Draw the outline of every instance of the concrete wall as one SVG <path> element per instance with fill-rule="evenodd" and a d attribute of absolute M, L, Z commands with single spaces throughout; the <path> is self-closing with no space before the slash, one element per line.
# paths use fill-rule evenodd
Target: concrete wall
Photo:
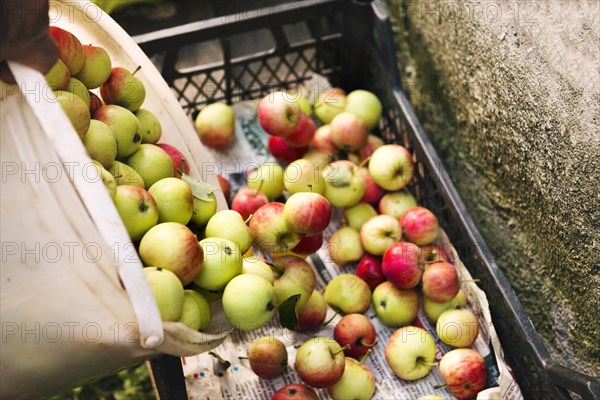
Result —
<path fill-rule="evenodd" d="M 583 372 L 596 375 L 600 374 L 600 198 L 600 4 L 597 0 L 494 1 L 466 0 L 387 0 L 397 31 L 399 61 L 404 85 L 425 128 L 444 161 L 465 203 L 501 267 L 505 272 L 554 359 Z"/>

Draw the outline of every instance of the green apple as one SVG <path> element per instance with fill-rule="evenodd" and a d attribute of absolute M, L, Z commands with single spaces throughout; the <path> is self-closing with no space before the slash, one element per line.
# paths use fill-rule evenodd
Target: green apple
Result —
<path fill-rule="evenodd" d="M 331 204 L 337 207 L 349 207 L 358 203 L 364 195 L 365 189 L 365 181 L 364 177 L 357 173 L 359 169 L 355 164 L 347 160 L 338 160 L 327 165 L 323 170 L 322 174 L 325 184 L 325 189 L 324 196 L 329 200 Z"/>
<path fill-rule="evenodd" d="M 201 109 L 195 120 L 195 128 L 202 144 L 210 148 L 217 149 L 222 149 L 231 145 L 235 138 L 235 116 L 232 108 L 228 105 L 224 103 L 212 103 Z"/>
<path fill-rule="evenodd" d="M 380 199 L 378 208 L 380 213 L 383 214 L 389 215 L 399 220 L 403 216 L 405 212 L 412 208 L 417 206 L 417 202 L 413 195 L 408 190 L 404 189 L 400 191 L 386 194 Z"/>
<path fill-rule="evenodd" d="M 197 292 L 203 296 L 209 303 L 212 303 L 222 298 L 223 290 L 219 290 L 217 291 L 213 290 L 209 290 L 201 288 L 194 283 L 192 282 L 185 287 L 189 289 Z"/>
<path fill-rule="evenodd" d="M 387 144 L 376 149 L 371 156 L 368 167 L 369 172 L 374 181 L 381 187 L 386 190 L 395 191 L 402 189 L 413 179 L 414 173 L 414 162 L 411 153 L 403 146 L 396 144 Z"/>
<path fill-rule="evenodd" d="M 369 203 L 361 202 L 344 210 L 341 217 L 343 223 L 349 226 L 358 232 L 360 232 L 362 225 L 372 217 L 378 215 L 377 211 Z"/>
<path fill-rule="evenodd" d="M 331 387 L 341 379 L 343 375 L 345 367 L 345 360 L 344 349 L 332 338 L 321 336 L 317 336 L 304 342 L 297 351 L 294 365 L 297 372 L 302 381 L 311 386 L 317 388 L 324 388 Z"/>
<path fill-rule="evenodd" d="M 271 379 L 280 376 L 284 372 L 288 365 L 288 356 L 286 347 L 280 340 L 272 336 L 265 336 L 260 338 L 251 344 L 248 350 L 248 358 L 252 371 L 258 376 L 263 379 Z"/>
<path fill-rule="evenodd" d="M 381 215 L 377 215 L 364 222 L 360 230 L 360 235 L 361 243 L 366 252 L 378 256 L 382 256 L 389 247 L 401 240 L 402 236 L 402 228 L 398 219 L 388 215 L 383 214 Z"/>
<path fill-rule="evenodd" d="M 362 314 L 368 309 L 371 302 L 371 292 L 370 288 L 366 282 L 355 274 L 340 274 L 331 280 L 326 286 L 324 296 L 326 302 L 333 308 L 344 314 L 358 313 Z"/>
<path fill-rule="evenodd" d="M 368 130 L 373 130 L 377 125 L 381 116 L 382 110 L 382 105 L 378 98 L 371 92 L 364 90 L 355 90 L 346 95 L 346 102 L 345 111 L 354 115 L 365 124 Z"/>
<path fill-rule="evenodd" d="M 344 226 L 335 232 L 330 238 L 327 246 L 329 255 L 332 261 L 339 266 L 343 266 L 351 262 L 360 260 L 364 254 L 364 250 L 361 243 L 359 232 L 348 226 Z"/>
<path fill-rule="evenodd" d="M 324 167 L 332 161 L 332 153 L 327 152 L 318 148 L 312 148 L 304 154 L 301 158 L 309 161 L 321 171 L 325 168 Z"/>
<path fill-rule="evenodd" d="M 244 256 L 242 262 L 243 264 L 242 269 L 242 273 L 251 274 L 255 274 L 263 277 L 272 284 L 274 283 L 275 277 L 273 272 L 270 266 L 266 262 L 259 258 L 254 256 Z"/>
<path fill-rule="evenodd" d="M 226 286 L 222 298 L 223 309 L 228 321 L 236 328 L 243 331 L 254 330 L 259 328 L 270 322 L 274 315 L 275 311 L 275 296 L 273 287 L 267 280 L 260 276 L 252 274 L 243 274 L 234 277 Z"/>
<path fill-rule="evenodd" d="M 248 188 L 259 190 L 265 194 L 270 200 L 274 200 L 282 195 L 284 187 L 284 170 L 278 163 L 265 163 L 248 174 L 247 181 Z"/>
<path fill-rule="evenodd" d="M 172 159 L 163 149 L 158 146 L 151 144 L 141 144 L 137 150 L 125 160 L 125 163 L 138 172 L 144 181 L 146 188 L 150 188 L 153 184 L 164 178 L 173 177 L 174 172 Z"/>
<path fill-rule="evenodd" d="M 112 129 L 117 143 L 117 159 L 122 160 L 129 156 L 139 149 L 141 142 L 140 124 L 138 120 L 132 112 L 120 106 L 108 104 L 100 108 L 93 114 L 93 118 L 104 122 Z"/>
<path fill-rule="evenodd" d="M 157 205 L 159 214 L 159 223 L 164 222 L 178 222 L 185 225 L 190 221 L 193 213 L 193 194 L 189 185 L 180 179 L 172 177 L 160 179 L 147 190 L 153 197 Z"/>
<path fill-rule="evenodd" d="M 220 290 L 224 288 L 230 280 L 241 273 L 243 268 L 242 255 L 237 245 L 233 242 L 227 239 L 219 237 L 207 237 L 199 242 L 204 255 L 199 273 L 195 276 L 193 280 L 196 285 L 202 288 L 210 290 Z"/>
<path fill-rule="evenodd" d="M 421 328 L 413 326 L 405 326 L 396 330 L 388 340 L 385 350 L 385 357 L 388 364 L 396 376 L 402 379 L 410 381 L 420 379 L 427 375 L 435 364 L 436 349 L 435 338 L 425 330 Z"/>
<path fill-rule="evenodd" d="M 173 222 L 167 222 L 158 224 L 150 229 L 143 237 L 139 245 L 139 254 L 142 261 L 147 265 L 161 266 L 175 273 L 181 281 L 183 285 L 189 284 L 198 273 L 202 265 L 203 251 L 198 242 L 196 237 L 188 227 L 182 224 Z"/>
<path fill-rule="evenodd" d="M 106 188 L 111 198 L 114 200 L 116 195 L 117 189 L 117 184 L 114 178 L 98 161 L 92 160 L 91 166 L 95 167 L 96 171 L 97 171 L 98 175 L 91 176 L 87 175 L 87 169 L 86 172 L 86 178 L 93 180 L 98 179 L 95 177 L 99 176 Z"/>
<path fill-rule="evenodd" d="M 111 60 L 105 49 L 91 45 L 83 45 L 84 57 L 84 62 L 82 67 L 74 76 L 79 80 L 89 89 L 93 89 L 97 88 L 107 80 L 111 72 Z"/>
<path fill-rule="evenodd" d="M 177 321 L 181 317 L 184 304 L 184 289 L 180 281 L 175 274 L 170 271 L 163 268 L 150 266 L 143 269 L 144 274 L 147 280 L 159 310 L 161 319 L 167 321 Z"/>
<path fill-rule="evenodd" d="M 217 203 L 215 195 L 211 192 L 208 196 L 212 201 L 208 201 L 194 197 L 193 200 L 193 211 L 191 221 L 199 227 L 203 227 L 207 225 L 208 221 L 214 216 L 217 211 Z"/>
<path fill-rule="evenodd" d="M 445 311 L 451 309 L 461 307 L 466 307 L 467 303 L 466 297 L 463 291 L 461 289 L 458 294 L 452 299 L 448 301 L 444 302 L 436 302 L 424 296 L 423 299 L 423 310 L 428 320 L 434 323 L 438 320 L 439 316 Z"/>
<path fill-rule="evenodd" d="M 82 99 L 88 108 L 89 110 L 90 104 L 90 97 L 88 89 L 82 82 L 75 78 L 71 77 L 68 82 L 65 90 L 78 96 Z"/>
<path fill-rule="evenodd" d="M 380 321 L 389 326 L 400 326 L 409 324 L 417 317 L 420 305 L 418 292 L 416 288 L 404 289 L 400 289 L 396 287 L 389 281 L 385 281 L 378 285 L 373 292 L 372 297 L 372 301 L 376 314 Z"/>
<path fill-rule="evenodd" d="M 134 112 L 134 113 L 140 125 L 141 142 L 144 143 L 156 144 L 161 137 L 162 133 L 162 128 L 159 120 L 153 112 L 143 108 L 141 108 Z"/>
<path fill-rule="evenodd" d="M 247 225 L 238 212 L 233 210 L 221 210 L 212 216 L 206 225 L 205 234 L 206 238 L 215 237 L 228 239 L 237 245 L 241 253 L 244 254 L 250 247 L 252 243 L 252 235 Z"/>
<path fill-rule="evenodd" d="M 184 289 L 184 301 L 182 309 L 182 313 L 178 321 L 184 324 L 194 330 L 204 330 L 209 327 L 212 319 L 212 311 L 208 302 L 201 294 L 194 290 L 188 289 Z"/>
<path fill-rule="evenodd" d="M 340 380 L 332 386 L 326 389 L 334 400 L 345 400 L 349 399 L 358 400 L 370 400 L 374 395 L 376 388 L 376 382 L 373 374 L 369 368 L 361 362 L 349 357 L 345 357 L 345 367 L 344 372 Z"/>
<path fill-rule="evenodd" d="M 470 347 L 475 341 L 479 332 L 479 326 L 477 318 L 469 309 L 463 308 L 459 309 L 450 309 L 443 312 L 439 317 L 436 324 L 436 331 L 441 341 L 454 347 Z"/>
<path fill-rule="evenodd" d="M 129 185 L 119 185 L 116 190 L 116 194 L 114 198 L 114 203 L 132 241 L 138 241 L 153 227 L 158 223 L 158 209 L 154 200 L 150 194 L 145 189 Z M 160 264 L 151 264 L 158 265 L 163 266 Z"/>
<path fill-rule="evenodd" d="M 82 140 L 88 154 L 91 158 L 99 162 L 105 168 L 110 168 L 115 160 L 117 151 L 116 141 L 113 133 L 110 127 L 103 122 L 98 120 L 92 119 L 90 125 L 86 134 Z"/>
<path fill-rule="evenodd" d="M 82 140 L 89 128 L 91 118 L 89 108 L 80 97 L 67 91 L 58 90 L 53 93 L 79 136 Z"/>
<path fill-rule="evenodd" d="M 117 185 L 129 185 L 138 187 L 145 188 L 144 182 L 141 176 L 133 169 L 126 164 L 122 162 L 115 160 L 111 166 L 107 169 L 113 176 Z"/>
<path fill-rule="evenodd" d="M 134 75 L 140 68 L 136 69 L 133 74 L 124 68 L 118 67 L 113 67 L 108 78 L 100 87 L 100 93 L 106 104 L 113 104 L 121 106 L 133 112 L 139 109 L 145 100 L 146 92 L 143 83 Z"/>
<path fill-rule="evenodd" d="M 292 296 L 299 294 L 301 295 L 296 304 L 296 311 L 307 302 L 316 286 L 316 276 L 312 267 L 304 259 L 294 256 L 283 256 L 274 260 L 274 267 L 281 275 L 275 279 L 273 284 L 275 295 L 276 305 L 279 307 L 285 301 Z"/>
<path fill-rule="evenodd" d="M 284 172 L 284 186 L 290 195 L 300 192 L 311 192 L 321 194 L 323 194 L 325 190 L 325 183 L 321 173 L 322 171 L 318 164 L 315 163 L 306 159 L 298 159 L 287 166 Z"/>
<path fill-rule="evenodd" d="M 67 86 L 68 82 L 70 78 L 70 74 L 69 70 L 65 64 L 59 58 L 51 68 L 44 76 L 46 79 L 50 88 L 53 90 L 64 90 Z"/>
<path fill-rule="evenodd" d="M 340 88 L 329 88 L 320 93 L 314 105 L 314 110 L 316 117 L 324 124 L 328 124 L 337 115 L 344 111 L 346 104 L 346 94 L 344 90 Z"/>

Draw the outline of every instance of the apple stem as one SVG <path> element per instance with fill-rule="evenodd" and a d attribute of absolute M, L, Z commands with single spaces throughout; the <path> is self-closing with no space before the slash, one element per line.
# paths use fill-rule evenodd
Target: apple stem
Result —
<path fill-rule="evenodd" d="M 361 168 L 365 166 L 370 160 L 371 156 L 368 157 L 361 161 L 359 165 L 358 164 L 358 168 Z"/>
<path fill-rule="evenodd" d="M 346 350 L 350 348 L 350 345 L 348 344 L 338 350 L 331 355 L 334 356 L 340 353 L 340 352 L 344 352 Z"/>
<path fill-rule="evenodd" d="M 113 176 L 116 180 L 117 179 L 122 177 L 122 174 L 118 174 Z"/>
<path fill-rule="evenodd" d="M 434 367 L 438 365 L 437 363 L 433 363 L 421 360 L 417 360 L 417 362 L 423 365 L 430 366 L 430 367 Z"/>
<path fill-rule="evenodd" d="M 240 356 L 237 358 L 241 360 L 245 359 L 249 359 L 249 357 L 247 356 Z"/>
<path fill-rule="evenodd" d="M 308 185 L 309 191 L 311 194 L 312 192 L 312 184 L 310 184 Z"/>
<path fill-rule="evenodd" d="M 333 321 L 333 320 L 338 314 L 336 311 L 334 314 L 328 321 L 324 322 L 323 326 L 326 326 Z"/>
<path fill-rule="evenodd" d="M 372 349 L 370 347 L 368 350 L 362 358 L 360 359 L 359 363 L 361 366 L 370 355 L 372 353 Z"/>
<path fill-rule="evenodd" d="M 136 69 L 132 72 L 132 75 L 134 75 L 142 68 L 141 65 L 138 65 Z"/>
<path fill-rule="evenodd" d="M 434 389 L 439 389 L 448 385 L 445 383 L 443 384 L 439 384 L 434 386 Z"/>
<path fill-rule="evenodd" d="M 474 283 L 480 282 L 480 279 L 467 279 L 465 280 L 460 280 L 461 283 L 476 282 Z"/>
<path fill-rule="evenodd" d="M 243 222 L 247 225 L 253 216 L 253 214 L 250 214 L 246 220 Z"/>

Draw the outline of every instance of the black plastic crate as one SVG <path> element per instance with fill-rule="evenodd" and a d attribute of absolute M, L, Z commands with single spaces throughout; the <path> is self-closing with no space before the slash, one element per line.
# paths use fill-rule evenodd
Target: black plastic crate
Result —
<path fill-rule="evenodd" d="M 309 79 L 316 72 L 327 77 L 332 85 L 341 87 L 348 91 L 361 88 L 373 91 L 384 104 L 384 114 L 379 125 L 379 132 L 385 141 L 402 144 L 412 151 L 416 164 L 415 179 L 410 187 L 420 203 L 434 211 L 465 264 L 488 297 L 492 318 L 509 364 L 526 399 L 569 399 L 573 394 L 585 399 L 600 399 L 600 381 L 553 362 L 505 277 L 498 266 L 471 218 L 403 92 L 398 72 L 391 24 L 384 7 L 380 1 L 315 0 L 283 4 L 196 22 L 133 37 L 144 51 L 162 65 L 162 74 L 175 93 L 185 111 L 193 118 L 203 105 L 216 101 L 235 102 L 262 97 L 271 90 L 292 87 Z M 182 374 L 176 371 L 179 359 L 154 362 L 153 371 L 168 380 L 179 375 L 179 383 L 167 380 L 166 387 L 158 388 L 165 399 L 186 394 L 172 385 L 182 384 Z M 190 66 L 181 64 L 181 55 L 187 53 L 202 53 L 204 45 L 216 49 L 220 59 Z M 240 49 L 239 41 L 256 40 L 265 48 L 247 55 Z"/>

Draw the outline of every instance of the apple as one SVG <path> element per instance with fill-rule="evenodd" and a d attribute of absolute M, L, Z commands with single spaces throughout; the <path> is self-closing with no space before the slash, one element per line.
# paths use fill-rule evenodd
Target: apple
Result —
<path fill-rule="evenodd" d="M 371 156 L 376 149 L 384 145 L 385 143 L 381 138 L 373 134 L 369 134 L 366 145 L 359 149 L 358 159 L 359 158 L 358 164 Z"/>
<path fill-rule="evenodd" d="M 477 318 L 469 309 L 464 308 L 456 309 L 445 310 L 439 317 L 436 323 L 436 331 L 441 341 L 454 347 L 470 347 L 475 341 L 479 333 L 479 326 Z"/>
<path fill-rule="evenodd" d="M 328 124 L 320 126 L 316 131 L 311 141 L 311 146 L 314 150 L 323 152 L 327 154 L 335 154 L 338 150 L 331 137 L 331 126 Z"/>
<path fill-rule="evenodd" d="M 361 400 L 370 400 L 374 395 L 376 388 L 376 382 L 373 374 L 370 369 L 361 362 L 351 358 L 346 358 L 344 372 L 341 379 L 332 386 L 327 388 L 327 391 L 334 400 L 344 400 L 348 399 Z"/>
<path fill-rule="evenodd" d="M 74 76 L 79 80 L 89 89 L 93 89 L 97 88 L 107 80 L 111 73 L 112 66 L 110 57 L 106 50 L 101 47 L 90 45 L 83 45 L 84 61 L 81 69 Z"/>
<path fill-rule="evenodd" d="M 311 142 L 315 134 L 317 128 L 313 120 L 308 116 L 303 113 L 300 118 L 298 124 L 292 133 L 284 138 L 287 145 L 293 148 L 306 148 Z"/>
<path fill-rule="evenodd" d="M 342 347 L 346 347 L 344 351 L 346 356 L 358 358 L 363 357 L 377 342 L 375 329 L 369 318 L 362 314 L 356 313 L 352 313 L 342 317 L 334 327 L 333 337 Z"/>
<path fill-rule="evenodd" d="M 142 188 L 143 189 L 146 187 L 142 178 L 134 169 L 130 167 L 126 164 L 119 161 L 115 160 L 111 166 L 107 169 L 113 176 L 117 185 L 130 185 Z"/>
<path fill-rule="evenodd" d="M 446 262 L 450 262 L 450 258 L 449 258 L 448 254 L 444 248 L 434 244 L 427 244 L 429 245 L 420 246 L 421 250 L 421 262 L 423 265 L 442 261 Z"/>
<path fill-rule="evenodd" d="M 407 240 L 421 246 L 428 244 L 435 240 L 438 235 L 440 230 L 438 220 L 432 212 L 426 208 L 418 206 L 410 209 L 405 212 L 400 219 L 400 222 Z"/>
<path fill-rule="evenodd" d="M 486 387 L 487 377 L 487 372 L 485 362 L 483 358 L 477 351 L 470 349 L 455 349 L 445 354 L 440 361 L 439 368 L 441 374 L 448 388 L 455 397 L 459 399 L 469 399 L 474 397 L 482 390 Z"/>
<path fill-rule="evenodd" d="M 154 113 L 144 108 L 140 108 L 134 112 L 134 114 L 138 120 L 140 126 L 141 142 L 144 143 L 156 144 L 161 137 L 162 133 L 162 128 L 159 120 Z M 177 168 L 181 168 L 181 163 L 176 164 Z M 165 149 L 161 145 L 161 148 Z"/>
<path fill-rule="evenodd" d="M 161 148 L 152 144 L 141 144 L 137 150 L 125 160 L 125 163 L 137 171 L 144 181 L 146 188 L 150 188 L 154 184 L 160 180 L 169 177 L 173 177 L 174 166 L 171 157 Z"/>
<path fill-rule="evenodd" d="M 180 179 L 172 177 L 160 179 L 147 190 L 153 197 L 157 205 L 159 214 L 159 223 L 166 222 L 178 222 L 185 225 L 190 221 L 193 213 L 193 194 L 189 185 Z"/>
<path fill-rule="evenodd" d="M 389 326 L 397 326 L 408 325 L 417 317 L 420 305 L 418 292 L 416 288 L 406 289 L 400 289 L 396 287 L 390 282 L 386 281 L 377 286 L 373 292 L 372 299 L 373 304 L 376 314 L 380 321 Z"/>
<path fill-rule="evenodd" d="M 255 274 L 263 277 L 272 284 L 274 283 L 275 277 L 273 272 L 270 266 L 263 260 L 257 257 L 253 256 L 244 256 L 242 260 L 242 273 L 249 274 Z"/>
<path fill-rule="evenodd" d="M 415 244 L 408 242 L 397 242 L 390 246 L 383 255 L 382 262 L 382 272 L 389 281 L 399 288 L 406 289 L 414 287 L 418 285 L 422 276 L 422 269 L 419 263 L 420 257 L 420 248 Z"/>
<path fill-rule="evenodd" d="M 360 201 L 368 203 L 374 206 L 376 206 L 380 200 L 384 195 L 384 190 L 376 184 L 370 175 L 366 167 L 360 167 L 356 173 L 356 174 L 364 179 L 365 184 L 365 188 L 363 196 Z"/>
<path fill-rule="evenodd" d="M 413 195 L 408 190 L 404 189 L 403 190 L 386 194 L 381 197 L 379 204 L 379 213 L 389 215 L 399 220 L 408 210 L 417 206 L 417 202 Z"/>
<path fill-rule="evenodd" d="M 221 175 L 217 174 L 216 176 L 217 180 L 225 198 L 226 202 L 229 204 L 231 196 L 231 187 L 228 180 L 224 177 Z"/>
<path fill-rule="evenodd" d="M 223 149 L 231 145 L 235 138 L 235 116 L 231 107 L 224 103 L 213 103 L 207 105 L 200 111 L 195 120 L 195 128 L 201 142 L 206 146 L 213 149 Z"/>
<path fill-rule="evenodd" d="M 180 281 L 176 275 L 169 270 L 159 267 L 144 267 L 143 271 L 157 305 L 162 320 L 167 321 L 177 321 L 181 317 L 184 304 L 184 289 Z"/>
<path fill-rule="evenodd" d="M 269 202 L 269 200 L 266 195 L 258 190 L 250 188 L 246 186 L 242 186 L 233 198 L 231 205 L 231 209 L 237 211 L 241 215 L 243 220 L 245 221 L 259 208 Z"/>
<path fill-rule="evenodd" d="M 129 185 L 118 185 L 116 191 L 114 202 L 117 210 L 121 218 L 132 241 L 138 241 L 153 227 L 158 223 L 158 208 L 153 198 L 145 189 Z M 151 264 L 161 266 L 163 265 Z"/>
<path fill-rule="evenodd" d="M 199 242 L 202 249 L 203 257 L 200 270 L 192 281 L 198 286 L 205 289 L 216 291 L 224 289 L 227 284 L 236 276 L 242 273 L 243 266 L 242 255 L 237 245 L 230 240 L 218 237 L 207 237 Z"/>
<path fill-rule="evenodd" d="M 369 254 L 365 254 L 360 260 L 354 273 L 366 282 L 373 291 L 380 283 L 381 283 L 385 280 L 385 276 L 383 274 L 381 266 L 381 257 L 374 256 Z"/>
<path fill-rule="evenodd" d="M 382 188 L 391 191 L 396 191 L 401 189 L 407 185 L 412 179 L 414 174 L 414 164 L 411 153 L 403 146 L 396 144 L 387 144 L 376 149 L 371 156 L 368 167 L 369 172 L 374 181 Z"/>
<path fill-rule="evenodd" d="M 261 190 L 270 200 L 276 199 L 282 195 L 284 187 L 284 170 L 279 164 L 270 162 L 262 165 L 248 174 L 247 181 L 247 186 L 253 189 Z"/>
<path fill-rule="evenodd" d="M 80 138 L 84 137 L 88 130 L 90 125 L 90 113 L 89 108 L 80 97 L 67 91 L 58 90 L 53 93 L 61 106 Z"/>
<path fill-rule="evenodd" d="M 164 150 L 171 158 L 173 162 L 174 167 L 173 176 L 177 178 L 181 178 L 181 174 L 180 171 L 182 171 L 186 174 L 189 174 L 190 170 L 190 167 L 189 163 L 183 154 L 175 147 L 169 144 L 163 143 L 156 143 L 156 145 Z M 150 143 L 144 140 L 146 139 L 142 135 L 142 143 Z M 140 109 L 135 113 L 143 112 L 144 109 Z"/>
<path fill-rule="evenodd" d="M 295 160 L 299 159 L 305 154 L 308 149 L 308 147 L 295 148 L 288 145 L 285 138 L 277 136 L 269 136 L 267 144 L 267 147 L 270 153 L 281 163 L 286 164 L 290 163 Z"/>
<path fill-rule="evenodd" d="M 290 250 L 293 254 L 297 254 L 302 256 L 306 256 L 314 253 L 318 251 L 322 247 L 323 243 L 323 233 L 318 233 L 318 234 L 311 236 L 302 237 L 299 243 L 294 247 Z"/>
<path fill-rule="evenodd" d="M 439 316 L 445 311 L 451 309 L 461 307 L 466 307 L 467 303 L 466 297 L 463 291 L 461 289 L 458 294 L 452 299 L 448 301 L 440 303 L 439 302 L 435 302 L 430 299 L 426 297 L 423 297 L 423 309 L 424 313 L 428 320 L 434 323 L 438 320 Z"/>
<path fill-rule="evenodd" d="M 248 350 L 248 358 L 252 371 L 258 376 L 263 379 L 271 379 L 279 376 L 286 370 L 288 363 L 288 356 L 286 346 L 278 339 L 271 336 L 263 336 L 251 344 Z"/>
<path fill-rule="evenodd" d="M 413 326 L 407 326 L 397 329 L 388 340 L 385 351 L 385 357 L 388 364 L 397 377 L 410 381 L 420 379 L 427 375 L 435 364 L 436 348 L 435 339 L 425 330 L 421 328 Z"/>
<path fill-rule="evenodd" d="M 105 105 L 101 98 L 93 92 L 89 91 L 90 102 L 90 106 L 89 111 L 90 111 L 90 115 L 94 115 L 95 112 L 99 109 Z"/>
<path fill-rule="evenodd" d="M 325 190 L 325 182 L 321 175 L 322 170 L 317 163 L 304 159 L 297 159 L 289 164 L 284 171 L 284 175 L 283 177 L 285 189 L 292 195 L 301 192 L 310 192 L 317 193 L 322 195 Z"/>
<path fill-rule="evenodd" d="M 325 124 L 328 124 L 335 116 L 344 111 L 346 104 L 346 94 L 344 90 L 340 88 L 331 87 L 320 93 L 314 105 L 314 110 L 315 114 L 320 121 Z"/>
<path fill-rule="evenodd" d="M 197 291 L 189 289 L 184 289 L 184 301 L 182 309 L 182 314 L 178 321 L 184 324 L 195 331 L 207 329 L 210 325 L 212 318 L 212 311 L 209 302 Z"/>
<path fill-rule="evenodd" d="M 280 253 L 289 250 L 297 245 L 300 241 L 301 237 L 298 233 L 291 231 L 286 222 L 284 215 L 284 204 L 277 202 L 270 202 L 259 208 L 253 215 L 248 226 L 255 244 L 263 250 L 272 253 Z"/>
<path fill-rule="evenodd" d="M 192 232 L 187 226 L 174 222 L 166 222 L 158 224 L 153 227 L 143 236 L 139 246 L 139 254 L 142 261 L 147 265 L 161 266 L 175 273 L 181 281 L 183 285 L 189 284 L 199 272 L 202 265 L 203 255 L 203 251 L 197 240 L 196 236 Z"/>
<path fill-rule="evenodd" d="M 88 88 L 80 81 L 72 76 L 71 77 L 66 86 L 65 90 L 78 96 L 82 99 L 88 108 L 90 108 L 90 97 Z"/>
<path fill-rule="evenodd" d="M 302 116 L 302 112 L 298 102 L 294 101 L 294 96 L 281 91 L 277 91 L 266 95 L 258 104 L 257 111 L 259 122 L 263 130 L 270 135 L 285 137 L 290 136 L 296 128 Z"/>
<path fill-rule="evenodd" d="M 68 67 L 59 59 L 57 59 L 53 66 L 50 69 L 44 76 L 49 86 L 53 90 L 65 90 L 67 86 L 68 82 L 70 78 L 70 73 Z"/>
<path fill-rule="evenodd" d="M 192 282 L 190 284 L 186 285 L 186 288 L 188 288 L 197 292 L 203 296 L 209 303 L 212 303 L 222 298 L 223 290 L 216 291 L 204 289 L 196 285 Z"/>
<path fill-rule="evenodd" d="M 87 132 L 82 140 L 84 146 L 89 156 L 100 163 L 105 168 L 110 168 L 115 160 L 117 151 L 117 144 L 113 133 L 110 127 L 101 121 L 92 119 Z"/>
<path fill-rule="evenodd" d="M 210 219 L 216 214 L 217 210 L 217 202 L 214 194 L 212 193 L 208 195 L 211 200 L 212 201 L 208 201 L 193 197 L 193 209 L 192 216 L 190 221 L 198 227 L 205 227 Z"/>
<path fill-rule="evenodd" d="M 82 68 L 85 57 L 82 44 L 76 36 L 70 32 L 56 26 L 49 26 L 49 33 L 57 44 L 59 52 L 59 59 L 62 60 L 69 70 L 71 75 L 75 75 Z"/>
<path fill-rule="evenodd" d="M 401 239 L 402 235 L 402 230 L 398 220 L 388 215 L 381 214 L 372 217 L 363 224 L 360 230 L 360 238 L 363 248 L 369 253 L 373 255 L 379 256 L 384 254 L 388 248 Z"/>
<path fill-rule="evenodd" d="M 377 126 L 381 116 L 382 110 L 382 105 L 378 98 L 371 92 L 364 90 L 355 90 L 346 95 L 346 102 L 345 111 L 355 115 L 358 119 L 364 123 L 368 130 L 372 130 Z"/>
<path fill-rule="evenodd" d="M 377 211 L 368 203 L 364 202 L 360 202 L 353 206 L 347 208 L 342 212 L 341 219 L 342 223 L 349 226 L 357 231 L 360 231 L 363 224 L 371 218 L 378 215 Z"/>
<path fill-rule="evenodd" d="M 322 294 L 318 290 L 313 290 L 313 292 L 305 303 L 297 309 L 297 317 L 298 321 L 296 329 L 301 332 L 310 332 L 318 330 L 322 327 L 327 314 L 327 304 Z"/>
<path fill-rule="evenodd" d="M 280 272 L 280 276 L 276 278 L 273 284 L 275 295 L 275 304 L 279 307 L 285 301 L 293 295 L 300 294 L 295 307 L 297 311 L 306 303 L 311 296 L 316 286 L 316 276 L 311 266 L 304 260 L 298 257 L 292 256 L 286 256 L 275 259 L 274 264 L 274 268 Z"/>
<path fill-rule="evenodd" d="M 342 112 L 334 117 L 332 121 L 330 122 L 331 136 L 332 141 L 337 148 L 346 152 L 355 151 L 363 147 L 367 144 L 368 136 L 368 132 L 366 126 L 358 119 L 354 115 L 347 112 Z"/>
<path fill-rule="evenodd" d="M 328 200 L 323 196 L 317 193 L 304 192 L 300 192 L 292 195 L 288 198 L 284 206 L 283 216 L 289 229 L 299 234 L 303 237 L 310 236 L 323 232 L 328 226 L 331 221 L 333 209 Z"/>
<path fill-rule="evenodd" d="M 348 263 L 360 260 L 364 253 L 364 251 L 360 240 L 360 236 L 358 232 L 350 227 L 340 227 L 330 238 L 327 246 L 329 255 L 332 261 L 339 266 L 343 266 Z"/>
<path fill-rule="evenodd" d="M 353 274 L 340 274 L 332 279 L 326 286 L 324 294 L 325 301 L 333 308 L 343 314 L 360 313 L 364 313 L 369 307 L 371 300 L 371 291 L 368 285 L 360 278 Z"/>
<path fill-rule="evenodd" d="M 237 245 L 241 253 L 244 254 L 250 247 L 252 243 L 252 233 L 242 217 L 237 211 L 231 210 L 221 210 L 214 214 L 210 219 L 206 225 L 205 234 L 206 238 L 215 237 L 224 238 L 230 240 Z"/>
<path fill-rule="evenodd" d="M 271 398 L 271 400 L 319 400 L 318 396 L 312 388 L 306 385 L 302 384 L 288 384 L 276 391 Z"/>
<path fill-rule="evenodd" d="M 315 388 L 324 388 L 332 386 L 340 380 L 344 372 L 345 366 L 345 358 L 343 349 L 336 341 L 331 338 L 321 336 L 317 336 L 306 341 L 301 345 L 297 352 L 294 366 L 297 373 L 303 382 Z"/>
<path fill-rule="evenodd" d="M 124 68 L 118 67 L 113 67 L 108 78 L 100 87 L 100 94 L 106 104 L 113 104 L 121 106 L 133 112 L 139 109 L 145 100 L 146 92 L 144 85 L 134 74 L 139 70 L 139 66 L 132 74 Z"/>
<path fill-rule="evenodd" d="M 270 322 L 274 315 L 275 311 L 275 296 L 273 287 L 267 280 L 260 276 L 252 274 L 242 274 L 235 277 L 228 282 L 223 292 L 222 303 L 224 312 L 228 321 L 236 328 L 243 331 L 256 330 Z"/>
<path fill-rule="evenodd" d="M 457 295 L 460 289 L 460 284 L 456 268 L 451 264 L 442 261 L 426 265 L 421 279 L 422 285 L 422 291 L 425 296 L 436 302 L 442 302 L 449 301 Z"/>
<path fill-rule="evenodd" d="M 129 156 L 139 149 L 141 142 L 140 124 L 138 120 L 132 112 L 118 105 L 106 105 L 96 110 L 92 117 L 107 124 L 113 132 L 117 143 L 117 158 L 122 160 Z"/>
<path fill-rule="evenodd" d="M 309 149 L 302 157 L 302 158 L 311 162 L 316 167 L 321 171 L 323 170 L 325 166 L 331 162 L 332 160 L 333 153 L 329 153 L 324 151 L 320 149 Z"/>
<path fill-rule="evenodd" d="M 358 203 L 363 196 L 365 191 L 365 182 L 363 177 L 356 172 L 360 169 L 355 164 L 347 160 L 338 160 L 326 165 L 322 173 L 325 184 L 325 189 L 324 196 L 329 200 L 331 204 L 337 207 L 349 207 Z"/>

